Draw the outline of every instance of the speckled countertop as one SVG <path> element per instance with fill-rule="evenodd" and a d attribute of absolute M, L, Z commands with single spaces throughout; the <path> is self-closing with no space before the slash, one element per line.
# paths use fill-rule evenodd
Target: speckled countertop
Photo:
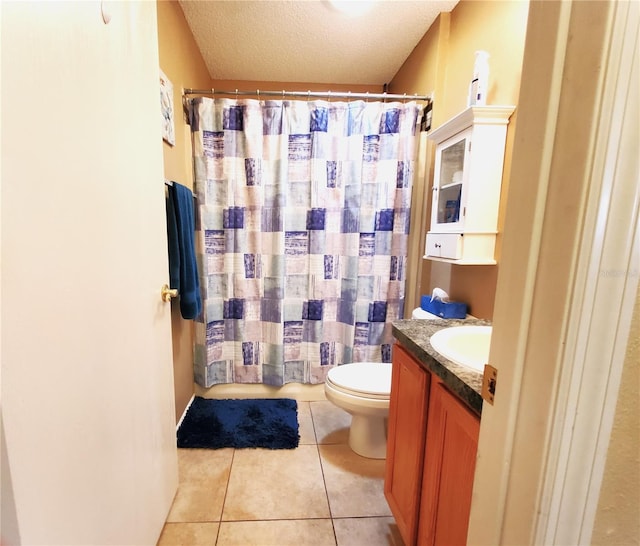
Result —
<path fill-rule="evenodd" d="M 404 348 L 426 369 L 441 378 L 446 386 L 475 412 L 480 416 L 482 409 L 482 399 L 481 395 L 482 379 L 482 374 L 466 367 L 457 364 L 447 359 L 435 351 L 430 343 L 430 338 L 434 333 L 443 328 L 462 325 L 491 325 L 490 321 L 477 319 L 457 320 L 412 320 L 399 320 L 393 322 L 393 335 Z"/>

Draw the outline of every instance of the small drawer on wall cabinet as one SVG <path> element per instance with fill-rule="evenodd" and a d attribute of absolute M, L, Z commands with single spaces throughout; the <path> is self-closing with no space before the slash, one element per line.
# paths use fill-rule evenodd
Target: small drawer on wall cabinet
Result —
<path fill-rule="evenodd" d="M 428 256 L 452 259 L 460 259 L 462 256 L 462 234 L 456 233 L 445 234 L 439 233 L 427 233 L 425 254 Z"/>

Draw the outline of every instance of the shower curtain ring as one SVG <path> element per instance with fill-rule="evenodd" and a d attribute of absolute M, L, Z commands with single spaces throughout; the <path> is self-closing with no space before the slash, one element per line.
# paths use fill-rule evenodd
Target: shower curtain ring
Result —
<path fill-rule="evenodd" d="M 235 92 L 235 97 L 237 101 L 238 95 L 238 90 L 236 87 Z"/>
<path fill-rule="evenodd" d="M 307 102 L 308 101 L 310 100 L 310 90 L 308 90 Z"/>

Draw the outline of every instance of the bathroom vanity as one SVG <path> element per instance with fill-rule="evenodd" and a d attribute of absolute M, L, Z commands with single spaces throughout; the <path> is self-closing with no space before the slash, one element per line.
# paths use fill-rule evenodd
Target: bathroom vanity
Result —
<path fill-rule="evenodd" d="M 490 325 L 488 321 L 478 320 L 403 320 L 394 322 L 393 331 L 397 341 L 393 349 L 393 365 L 388 427 L 387 452 L 384 492 L 406 546 L 422 545 L 464 545 L 466 541 L 482 405 L 481 391 L 482 373 L 449 361 L 434 350 L 429 341 L 430 337 L 439 330 L 458 325 Z"/>

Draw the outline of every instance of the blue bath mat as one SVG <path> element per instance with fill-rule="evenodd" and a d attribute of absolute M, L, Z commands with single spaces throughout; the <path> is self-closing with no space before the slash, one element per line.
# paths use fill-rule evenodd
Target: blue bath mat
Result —
<path fill-rule="evenodd" d="M 177 432 L 177 445 L 181 448 L 251 448 L 292 449 L 298 447 L 299 433 L 297 415 L 297 402 L 292 399 L 281 398 L 277 399 L 228 399 L 220 400 L 195 397 L 184 418 Z"/>

